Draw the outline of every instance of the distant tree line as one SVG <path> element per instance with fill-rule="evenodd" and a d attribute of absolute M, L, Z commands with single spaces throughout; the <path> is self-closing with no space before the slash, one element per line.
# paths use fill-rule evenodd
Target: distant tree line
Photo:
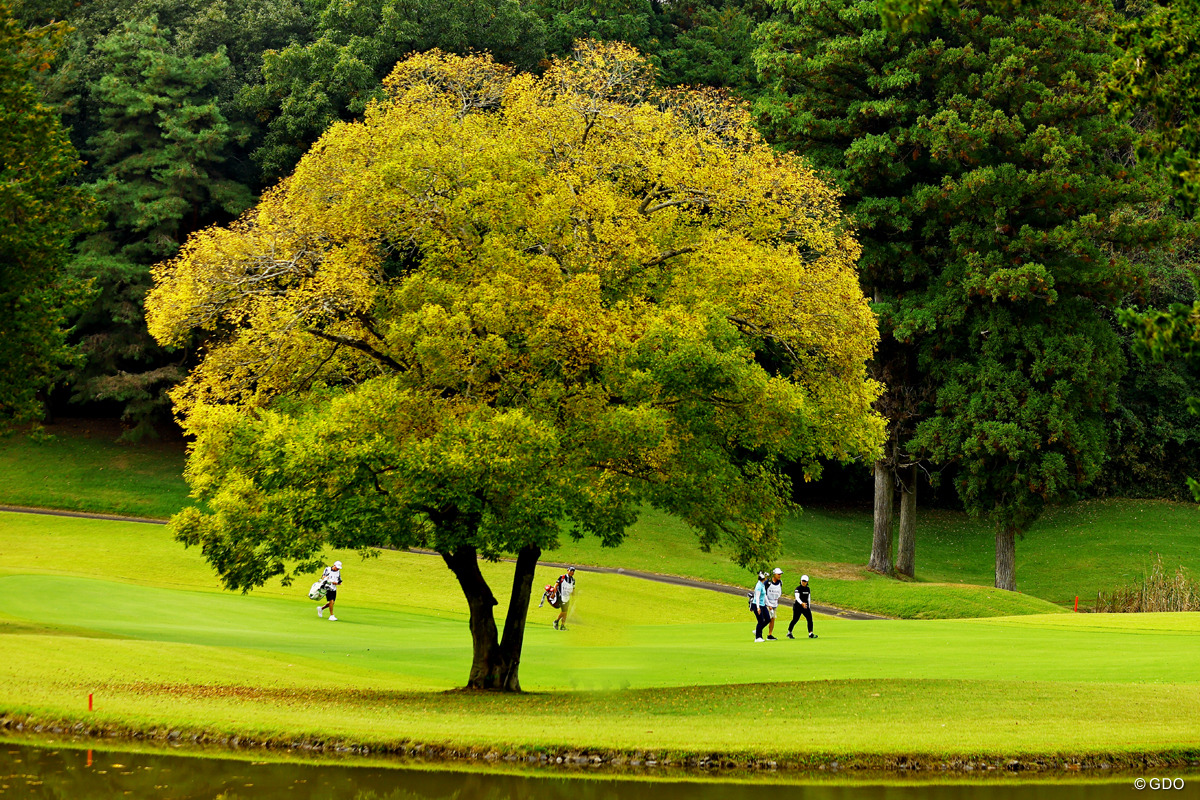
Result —
<path fill-rule="evenodd" d="M 63 188 L 47 203 L 5 188 L 4 353 L 0 355 L 0 413 L 10 420 L 35 418 L 44 405 L 119 412 L 134 439 L 171 417 L 168 394 L 198 362 L 199 333 L 162 347 L 146 331 L 144 304 L 154 264 L 173 257 L 192 233 L 233 220 L 294 167 L 332 123 L 362 118 L 396 64 L 417 51 L 490 52 L 500 64 L 538 75 L 582 38 L 626 42 L 648 56 L 661 86 L 704 85 L 745 101 L 766 141 L 810 160 L 837 188 L 864 250 L 859 279 L 879 319 L 881 342 L 871 368 L 884 390 L 876 407 L 889 421 L 888 442 L 874 464 L 876 525 L 871 567 L 913 574 L 916 494 L 938 484 L 939 495 L 997 523 L 997 584 L 1011 589 L 1013 544 L 1047 503 L 1091 495 L 1183 498 L 1183 476 L 1200 474 L 1200 423 L 1185 401 L 1200 394 L 1194 360 L 1144 360 L 1146 328 L 1118 309 L 1175 308 L 1180 330 L 1196 300 L 1199 90 L 1198 0 L 963 2 L 924 0 L 361 0 L 37 0 L 0 6 L 5 32 L 5 95 L 45 122 L 39 139 L 6 124 L 5 181 L 38 158 L 48 165 L 43 180 Z M 24 225 L 33 207 L 44 226 Z"/>

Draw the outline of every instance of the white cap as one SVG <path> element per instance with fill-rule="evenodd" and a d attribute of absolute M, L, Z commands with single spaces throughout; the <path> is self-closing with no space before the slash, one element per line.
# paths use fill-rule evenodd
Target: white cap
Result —
<path fill-rule="evenodd" d="M 784 574 L 783 573 L 783 572 L 780 568 L 776 567 L 773 571 L 773 574 L 778 575 Z"/>
<path fill-rule="evenodd" d="M 342 563 L 340 560 L 334 562 L 333 567 L 335 569 L 339 569 L 342 567 Z"/>
<path fill-rule="evenodd" d="M 810 578 L 806 575 L 802 575 L 801 577 L 801 581 L 804 582 L 808 581 L 809 579 Z"/>

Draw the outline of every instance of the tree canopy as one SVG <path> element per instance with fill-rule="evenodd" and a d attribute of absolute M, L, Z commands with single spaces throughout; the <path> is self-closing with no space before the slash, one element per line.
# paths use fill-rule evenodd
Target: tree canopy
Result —
<path fill-rule="evenodd" d="M 500 61 L 531 69 L 545 54 L 545 25 L 539 17 L 513 0 L 422 0 L 418 2 L 390 0 L 358 2 L 327 0 L 317 3 L 312 38 L 263 55 L 262 81 L 245 86 L 239 101 L 265 121 L 266 134 L 254 157 L 269 178 L 284 176 L 332 122 L 360 115 L 371 101 L 382 96 L 382 80 L 400 60 L 413 53 L 436 48 L 462 54 L 484 50 Z"/>
<path fill-rule="evenodd" d="M 312 567 L 323 547 L 428 546 L 442 554 L 469 600 L 475 652 L 469 686 L 515 689 L 534 563 L 567 532 L 618 544 L 644 504 L 666 510 L 695 527 L 702 547 L 724 542 L 742 564 L 756 563 L 774 552 L 779 518 L 789 507 L 785 462 L 818 475 L 821 459 L 873 458 L 883 422 L 870 408 L 879 388 L 864 373 L 876 339 L 875 322 L 854 274 L 859 248 L 843 224 L 836 194 L 795 157 L 777 154 L 755 134 L 746 111 L 712 92 L 656 91 L 652 66 L 631 47 L 584 42 L 540 76 L 517 75 L 487 58 L 427 53 L 402 62 L 386 81 L 387 99 L 369 106 L 361 122 L 335 124 L 286 180 L 234 225 L 194 234 L 177 258 L 158 267 L 148 305 L 150 330 L 165 344 L 204 330 L 204 359 L 173 395 L 186 430 L 196 437 L 186 470 L 198 503 L 171 522 L 182 541 L 199 545 L 230 588 L 246 589 Z M 518 556 L 502 641 L 476 558 Z"/>

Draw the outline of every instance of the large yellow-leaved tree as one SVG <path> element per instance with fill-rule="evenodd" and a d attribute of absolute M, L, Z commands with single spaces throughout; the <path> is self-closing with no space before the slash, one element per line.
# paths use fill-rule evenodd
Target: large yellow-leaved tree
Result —
<path fill-rule="evenodd" d="M 199 545 L 228 587 L 243 590 L 314 567 L 324 547 L 426 546 L 440 552 L 467 597 L 474 650 L 470 687 L 519 690 L 518 670 L 535 562 L 564 535 L 593 535 L 617 545 L 644 505 L 674 513 L 696 529 L 701 547 L 723 542 L 746 565 L 773 554 L 779 518 L 789 508 L 788 464 L 818 472 L 820 460 L 875 456 L 884 427 L 870 407 L 879 392 L 863 367 L 876 341 L 876 326 L 856 279 L 857 245 L 840 218 L 836 194 L 796 158 L 773 152 L 755 133 L 744 110 L 711 93 L 655 90 L 653 70 L 640 54 L 625 45 L 584 42 L 540 77 L 515 74 L 487 58 L 425 53 L 400 64 L 386 82 L 388 96 L 357 122 L 332 126 L 290 176 L 234 225 L 194 234 L 176 259 L 159 266 L 147 305 L 151 332 L 166 345 L 199 331 L 207 338 L 201 363 L 173 396 L 182 422 L 195 439 L 186 469 L 197 503 L 171 521 L 182 542 Z M 502 637 L 477 558 L 517 557 Z"/>

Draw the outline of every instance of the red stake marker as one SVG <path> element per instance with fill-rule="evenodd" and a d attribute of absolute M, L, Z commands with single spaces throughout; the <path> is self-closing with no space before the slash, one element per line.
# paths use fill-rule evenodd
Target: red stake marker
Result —
<path fill-rule="evenodd" d="M 1079 598 L 1077 595 L 1075 598 L 1075 613 L 1078 613 L 1078 608 Z"/>
<path fill-rule="evenodd" d="M 93 694 L 89 692 L 88 701 L 88 710 L 93 712 Z"/>

